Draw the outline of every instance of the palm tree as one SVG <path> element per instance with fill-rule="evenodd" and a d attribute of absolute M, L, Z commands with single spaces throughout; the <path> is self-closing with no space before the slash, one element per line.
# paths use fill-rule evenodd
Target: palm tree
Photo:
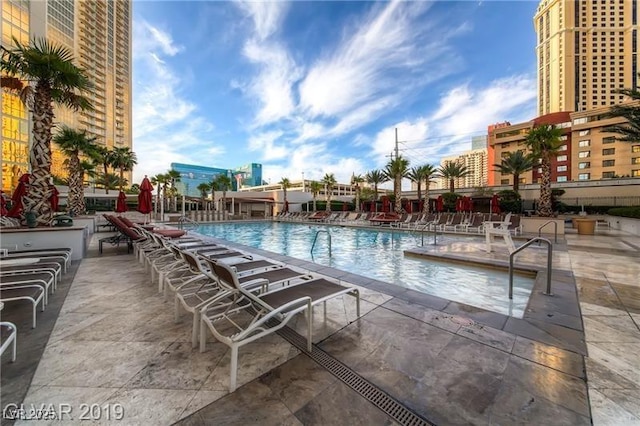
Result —
<path fill-rule="evenodd" d="M 374 170 L 366 173 L 365 178 L 366 182 L 373 185 L 374 195 L 374 202 L 378 200 L 378 188 L 379 184 L 386 182 L 388 180 L 384 172 L 380 170 Z"/>
<path fill-rule="evenodd" d="M 640 107 L 636 101 L 640 101 L 640 90 L 636 89 L 620 89 L 613 92 L 625 95 L 635 102 L 633 105 L 625 104 L 618 104 L 612 106 L 607 116 L 613 118 L 621 117 L 627 119 L 626 123 L 617 124 L 605 127 L 602 131 L 620 134 L 622 136 L 615 139 L 619 141 L 637 143 L 640 139 Z"/>
<path fill-rule="evenodd" d="M 316 203 L 317 197 L 322 190 L 324 185 L 320 182 L 316 181 L 312 181 L 309 185 L 309 188 L 312 193 L 313 199 L 313 210 L 315 213 L 316 209 Z"/>
<path fill-rule="evenodd" d="M 89 156 L 93 155 L 96 149 L 96 137 L 89 137 L 84 130 L 81 132 L 64 125 L 56 134 L 52 139 L 60 148 L 63 153 L 68 157 L 67 166 L 69 174 L 68 183 L 69 187 L 68 200 L 68 205 L 70 213 L 74 215 L 84 214 L 86 210 L 84 195 L 84 181 L 83 183 L 84 172 L 80 160 L 80 155 L 85 155 Z"/>
<path fill-rule="evenodd" d="M 177 211 L 177 198 L 176 196 L 178 193 L 176 185 L 177 182 L 180 182 L 181 178 L 181 174 L 177 170 L 171 169 L 166 173 L 168 181 L 168 193 L 170 197 L 169 202 L 169 206 L 171 204 L 171 200 L 173 200 L 173 205 L 174 211 Z"/>
<path fill-rule="evenodd" d="M 134 166 L 137 164 L 137 158 L 135 152 L 131 151 L 129 147 L 115 147 L 112 152 L 112 163 L 111 163 L 113 167 L 119 169 L 120 181 L 121 185 L 119 189 L 121 192 L 123 189 L 123 182 L 125 182 L 124 175 L 124 171 L 132 171 Z"/>
<path fill-rule="evenodd" d="M 159 173 L 151 178 L 152 185 L 156 186 L 158 190 L 157 195 L 157 206 L 165 206 L 166 189 L 169 181 L 168 175 L 163 173 Z"/>
<path fill-rule="evenodd" d="M 103 176 L 107 176 L 109 174 L 108 169 L 111 167 L 113 167 L 114 159 L 113 151 L 109 150 L 106 146 L 98 146 L 95 154 L 93 158 L 97 165 L 102 166 L 103 170 Z M 105 188 L 106 194 L 108 194 L 109 188 Z"/>
<path fill-rule="evenodd" d="M 455 180 L 467 176 L 472 172 L 465 166 L 457 162 L 448 162 L 438 168 L 437 172 L 438 174 L 449 181 L 449 192 L 454 193 L 455 191 Z"/>
<path fill-rule="evenodd" d="M 364 177 L 360 175 L 356 175 L 352 174 L 351 183 L 352 186 L 355 186 L 356 199 L 355 200 L 355 211 L 358 212 L 360 211 L 360 197 L 362 188 L 361 184 L 365 182 L 365 181 Z"/>
<path fill-rule="evenodd" d="M 224 174 L 221 174 L 216 177 L 216 181 L 218 186 L 218 189 L 222 191 L 223 193 L 222 199 L 223 205 L 223 211 L 226 211 L 226 192 L 232 187 L 232 183 L 231 178 Z"/>
<path fill-rule="evenodd" d="M 108 190 L 109 189 L 116 190 L 120 185 L 120 179 L 118 175 L 113 173 L 109 173 L 106 175 L 100 175 L 96 180 L 96 184 L 99 185 Z"/>
<path fill-rule="evenodd" d="M 402 210 L 401 199 L 402 179 L 407 176 L 409 169 L 409 161 L 405 159 L 400 155 L 394 159 L 390 160 L 386 166 L 384 172 L 388 180 L 393 180 L 394 186 L 394 211 L 400 214 Z"/>
<path fill-rule="evenodd" d="M 33 123 L 32 131 L 33 139 L 30 155 L 31 178 L 29 184 L 28 194 L 25 198 L 25 210 L 35 213 L 37 225 L 51 225 L 53 215 L 50 200 L 53 190 L 51 184 L 51 151 L 52 129 L 54 122 L 54 104 L 65 106 L 76 111 L 93 108 L 88 100 L 83 96 L 92 86 L 84 70 L 74 65 L 74 59 L 71 51 L 61 46 L 56 46 L 43 38 L 33 40 L 29 45 L 23 45 L 14 37 L 15 48 L 11 50 L 1 46 L 2 56 L 0 67 L 2 74 L 2 86 L 6 86 L 20 91 L 20 97 L 30 109 Z"/>
<path fill-rule="evenodd" d="M 283 210 L 287 208 L 288 208 L 287 201 L 287 189 L 291 187 L 291 183 L 289 179 L 285 177 L 284 177 L 277 183 L 282 186 L 284 201 L 284 205 Z"/>
<path fill-rule="evenodd" d="M 427 164 L 423 166 L 422 165 L 425 184 L 424 203 L 422 204 L 423 208 L 423 212 L 428 213 L 430 209 L 429 202 L 429 194 L 430 186 L 432 179 L 437 176 L 437 171 L 436 167 L 430 164 Z"/>
<path fill-rule="evenodd" d="M 556 156 L 562 143 L 560 139 L 563 130 L 552 125 L 542 125 L 533 128 L 526 137 L 525 142 L 530 150 L 532 159 L 540 161 L 540 168 L 542 169 L 540 185 L 540 199 L 538 205 L 538 215 L 542 217 L 550 217 L 553 215 L 551 186 L 551 159 Z"/>
<path fill-rule="evenodd" d="M 330 205 L 333 189 L 337 182 L 333 173 L 326 173 L 322 180 L 322 184 L 324 185 L 326 197 L 326 211 L 331 211 L 331 207 Z"/>
<path fill-rule="evenodd" d="M 209 186 L 211 191 L 212 196 L 213 210 L 214 211 L 216 211 L 215 196 L 215 191 L 219 190 L 219 185 L 217 179 L 217 177 L 220 175 L 216 175 Z"/>
<path fill-rule="evenodd" d="M 95 179 L 97 175 L 96 169 L 96 165 L 92 158 L 91 160 L 80 160 L 80 167 L 82 171 L 82 175 L 83 187 L 85 183 L 85 177 L 89 178 L 87 184 L 93 182 L 95 186 Z M 99 148 L 98 144 L 95 148 Z"/>
<path fill-rule="evenodd" d="M 500 164 L 495 164 L 493 165 L 497 170 L 504 174 L 511 174 L 513 177 L 513 191 L 518 193 L 519 187 L 520 175 L 532 169 L 535 161 L 530 154 L 526 154 L 521 150 L 513 152 L 508 152 L 502 159 Z"/>
<path fill-rule="evenodd" d="M 200 192 L 203 209 L 204 211 L 206 208 L 206 198 L 208 194 L 208 192 L 211 188 L 211 185 L 207 183 L 203 182 L 204 183 L 200 183 L 197 187 L 197 190 Z"/>

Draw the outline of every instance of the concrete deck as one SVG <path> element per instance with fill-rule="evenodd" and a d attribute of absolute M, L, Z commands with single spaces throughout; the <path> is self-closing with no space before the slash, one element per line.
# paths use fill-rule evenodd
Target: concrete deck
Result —
<path fill-rule="evenodd" d="M 516 319 L 339 271 L 265 252 L 259 253 L 360 286 L 363 298 L 360 318 L 355 318 L 355 306 L 350 297 L 330 302 L 326 319 L 317 312 L 313 343 L 434 424 L 551 424 L 640 425 L 640 285 L 639 238 L 613 231 L 600 231 L 595 237 L 572 234 L 554 248 L 553 298 L 538 294 L 545 275 L 541 271 L 524 319 Z M 240 348 L 239 389 L 228 394 L 229 349 L 224 345 L 210 342 L 204 354 L 190 348 L 190 319 L 174 325 L 172 303 L 165 303 L 142 268 L 124 248 L 108 247 L 102 257 L 97 257 L 97 233 L 87 258 L 76 264 L 33 331 L 17 306 L 7 306 L 2 315 L 19 326 L 18 362 L 11 364 L 7 355 L 2 358 L 2 408 L 10 402 L 51 406 L 59 417 L 61 405 L 72 410 L 63 420 L 78 423 L 84 405 L 99 404 L 101 424 L 393 424 L 388 416 L 276 334 Z M 481 241 L 464 244 L 420 248 L 416 254 L 492 262 L 499 266 L 509 259 L 506 249 L 487 254 Z M 524 250 L 517 262 L 538 270 L 546 257 L 544 250 Z M 123 407 L 123 420 L 114 420 L 115 408 Z M 293 327 L 301 332 L 305 326 L 302 316 Z"/>

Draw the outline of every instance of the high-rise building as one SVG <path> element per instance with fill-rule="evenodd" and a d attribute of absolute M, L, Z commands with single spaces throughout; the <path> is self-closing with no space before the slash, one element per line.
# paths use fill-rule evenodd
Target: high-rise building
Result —
<path fill-rule="evenodd" d="M 132 146 L 131 59 L 131 0 L 97 0 L 89 1 L 55 0 L 44 1 L 2 0 L 2 46 L 12 47 L 14 35 L 21 43 L 28 43 L 31 39 L 44 37 L 55 44 L 62 45 L 74 52 L 75 64 L 84 69 L 95 87 L 87 95 L 94 108 L 90 111 L 74 112 L 63 107 L 55 108 L 55 122 L 80 130 L 86 130 L 89 135 L 97 138 L 96 142 L 110 148 Z M 31 135 L 30 122 L 26 108 L 16 96 L 3 92 L 2 123 L 2 190 L 12 191 L 21 173 L 28 172 L 29 139 Z M 67 175 L 63 165 L 65 158 L 52 144 L 52 174 L 60 176 Z M 130 182 L 131 174 L 126 175 Z"/>
<path fill-rule="evenodd" d="M 455 156 L 442 158 L 441 165 L 445 165 L 449 163 L 457 163 L 466 167 L 469 172 L 467 176 L 455 179 L 455 184 L 456 188 L 466 188 L 483 187 L 487 185 L 487 148 L 474 149 Z M 449 179 L 437 178 L 436 183 L 438 189 L 445 189 L 449 188 Z"/>
<path fill-rule="evenodd" d="M 170 164 L 171 169 L 180 173 L 180 180 L 175 184 L 180 194 L 195 197 L 200 197 L 201 193 L 198 187 L 201 183 L 210 184 L 218 175 L 226 175 L 231 181 L 231 186 L 229 190 L 237 190 L 262 185 L 262 168 L 261 164 L 252 163 L 247 165 L 232 169 L 215 168 L 190 164 L 174 163 Z"/>
<path fill-rule="evenodd" d="M 537 36 L 538 94 L 538 116 L 556 112 L 579 112 L 612 105 L 624 101 L 624 96 L 613 93 L 614 89 L 637 87 L 637 57 L 638 47 L 637 39 L 639 10 L 637 0 L 541 0 L 534 18 L 534 25 Z"/>

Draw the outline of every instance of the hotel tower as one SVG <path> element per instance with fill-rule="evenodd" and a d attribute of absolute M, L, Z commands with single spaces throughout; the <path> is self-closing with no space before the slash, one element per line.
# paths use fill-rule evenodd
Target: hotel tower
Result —
<path fill-rule="evenodd" d="M 537 36 L 536 44 L 538 76 L 538 116 L 559 112 L 580 112 L 604 107 L 623 102 L 624 96 L 612 93 L 615 88 L 637 88 L 638 69 L 637 64 L 638 0 L 542 0 L 534 17 L 534 25 Z"/>
<path fill-rule="evenodd" d="M 84 1 L 62 0 L 35 1 L 15 0 L 2 0 L 2 47 L 13 47 L 13 37 L 26 44 L 34 38 L 46 37 L 50 42 L 63 45 L 73 51 L 76 65 L 85 69 L 95 88 L 87 95 L 94 106 L 94 110 L 77 113 L 65 108 L 56 108 L 54 121 L 86 132 L 97 138 L 97 142 L 108 147 L 132 147 L 131 110 L 131 0 L 90 0 Z M 29 171 L 29 146 L 31 135 L 31 124 L 28 112 L 18 97 L 2 91 L 2 190 L 10 192 L 15 186 L 20 175 Z M 65 158 L 52 143 L 52 173 L 57 176 L 67 176 L 63 164 Z"/>

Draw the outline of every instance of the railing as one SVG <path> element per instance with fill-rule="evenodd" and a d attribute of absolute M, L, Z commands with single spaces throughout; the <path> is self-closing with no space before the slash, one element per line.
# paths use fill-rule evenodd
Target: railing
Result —
<path fill-rule="evenodd" d="M 511 253 L 509 259 L 509 299 L 513 299 L 513 265 L 514 257 L 516 254 L 532 244 L 537 241 L 545 242 L 548 246 L 547 261 L 547 285 L 546 290 L 543 294 L 547 295 L 552 296 L 551 289 L 552 260 L 553 244 L 547 239 L 539 237 L 535 237 L 524 244 Z"/>
<path fill-rule="evenodd" d="M 538 228 L 538 238 L 541 238 L 541 233 L 542 229 L 546 227 L 547 225 L 552 224 L 554 225 L 554 242 L 557 243 L 558 241 L 558 226 L 557 221 L 556 221 L 551 220 L 546 222 Z"/>
<path fill-rule="evenodd" d="M 181 216 L 178 220 L 179 224 L 179 228 L 182 229 L 185 224 L 193 225 L 197 227 L 200 225 L 199 223 L 193 220 L 188 218 L 185 216 Z"/>
<path fill-rule="evenodd" d="M 420 228 L 421 238 L 421 246 L 424 246 L 424 236 L 425 230 L 430 232 L 430 226 L 433 224 L 427 223 Z M 437 245 L 437 229 L 435 225 L 433 228 L 433 232 L 434 238 L 433 245 Z"/>
<path fill-rule="evenodd" d="M 311 255 L 312 254 L 318 238 L 319 233 L 326 233 L 328 236 L 328 240 L 329 256 L 331 257 L 332 248 L 331 235 L 328 230 L 317 230 L 310 251 Z"/>

